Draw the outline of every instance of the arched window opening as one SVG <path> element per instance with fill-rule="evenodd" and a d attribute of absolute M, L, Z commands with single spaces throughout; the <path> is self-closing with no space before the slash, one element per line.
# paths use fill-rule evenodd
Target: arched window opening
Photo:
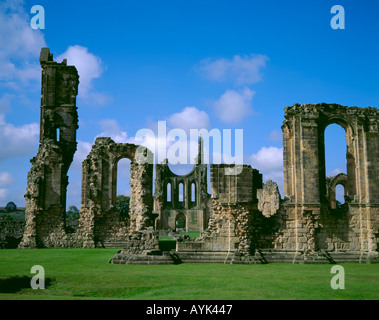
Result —
<path fill-rule="evenodd" d="M 169 183 L 171 182 L 167 183 L 166 192 L 166 200 L 167 202 L 171 202 L 171 183 Z"/>
<path fill-rule="evenodd" d="M 176 222 L 176 231 L 181 231 L 185 232 L 186 226 L 186 220 L 184 216 L 182 215 L 181 215 L 177 217 Z"/>
<path fill-rule="evenodd" d="M 191 186 L 191 202 L 196 202 L 196 188 L 195 183 L 192 183 Z"/>
<path fill-rule="evenodd" d="M 116 180 L 117 178 L 116 189 L 116 208 L 119 213 L 121 218 L 128 218 L 129 216 L 130 192 L 131 191 L 130 186 L 130 167 L 131 159 L 123 158 L 118 161 L 116 171 L 117 169 L 117 173 Z"/>
<path fill-rule="evenodd" d="M 124 195 L 129 196 L 130 194 L 130 166 L 131 160 L 126 158 L 123 158 L 118 161 L 117 166 L 117 195 Z"/>
<path fill-rule="evenodd" d="M 325 168 L 327 177 L 331 177 L 335 176 L 340 173 L 347 173 L 347 162 L 346 155 L 347 149 L 346 136 L 346 132 L 343 127 L 337 124 L 330 124 L 325 130 Z"/>
<path fill-rule="evenodd" d="M 184 200 L 184 187 L 183 183 L 179 183 L 178 192 L 179 198 L 179 202 L 183 202 Z"/>
<path fill-rule="evenodd" d="M 335 189 L 336 201 L 336 206 L 337 208 L 340 207 L 345 204 L 345 189 L 343 185 L 342 184 L 338 184 Z"/>

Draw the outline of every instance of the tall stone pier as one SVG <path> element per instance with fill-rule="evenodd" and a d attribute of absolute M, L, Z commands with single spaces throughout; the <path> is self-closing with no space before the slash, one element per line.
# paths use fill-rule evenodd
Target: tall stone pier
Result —
<path fill-rule="evenodd" d="M 68 179 L 67 173 L 71 164 L 77 147 L 76 134 L 78 127 L 78 117 L 76 103 L 76 97 L 78 93 L 79 76 L 75 66 L 68 66 L 66 60 L 60 63 L 55 62 L 48 48 L 41 48 L 40 61 L 42 72 L 41 97 L 40 141 L 37 156 L 31 160 L 32 166 L 27 178 L 26 207 L 26 225 L 24 235 L 19 247 L 24 248 L 57 247 L 67 247 L 67 237 L 65 231 L 65 214 Z"/>

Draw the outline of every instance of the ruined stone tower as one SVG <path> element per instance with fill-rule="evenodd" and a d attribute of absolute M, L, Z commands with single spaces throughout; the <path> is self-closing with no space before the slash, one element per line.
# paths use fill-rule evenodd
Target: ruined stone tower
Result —
<path fill-rule="evenodd" d="M 48 48 L 41 48 L 40 61 L 42 70 L 40 136 L 38 155 L 31 160 L 32 166 L 27 178 L 26 207 L 26 224 L 24 236 L 20 244 L 21 248 L 66 246 L 65 225 L 66 195 L 68 182 L 67 173 L 72 162 L 77 145 L 76 138 L 76 131 L 78 127 L 78 117 L 76 103 L 76 96 L 78 92 L 79 77 L 75 66 L 67 66 L 66 59 L 61 63 L 53 62 L 53 57 Z"/>

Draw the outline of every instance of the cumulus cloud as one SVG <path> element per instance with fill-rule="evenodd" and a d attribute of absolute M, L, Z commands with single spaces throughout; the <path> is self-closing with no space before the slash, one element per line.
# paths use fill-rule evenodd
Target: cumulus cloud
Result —
<path fill-rule="evenodd" d="M 327 175 L 329 177 L 333 177 L 337 175 L 338 175 L 338 174 L 343 172 L 344 171 L 339 168 L 337 168 L 333 170 L 328 172 Z"/>
<path fill-rule="evenodd" d="M 30 26 L 30 16 L 23 6 L 23 1 L 10 0 L 0 3 L 0 62 L 0 81 L 6 85 L 15 89 L 19 89 L 19 87 L 30 83 L 34 81 L 37 84 L 40 80 L 40 69 L 38 60 L 41 47 L 46 47 L 43 33 L 39 30 L 33 30 Z"/>
<path fill-rule="evenodd" d="M 11 158 L 17 156 L 24 156 L 29 155 L 35 153 L 37 148 L 39 137 L 39 125 L 36 123 L 27 124 L 19 126 L 18 127 L 6 122 L 4 115 L 0 115 L 0 161 Z"/>
<path fill-rule="evenodd" d="M 122 131 L 116 119 L 104 119 L 99 122 L 100 128 L 102 132 L 95 137 L 95 139 L 98 137 L 109 137 L 117 143 L 135 143 L 134 138 L 128 138 L 126 131 Z M 92 142 L 78 140 L 77 150 L 74 156 L 73 162 L 71 168 L 74 170 L 82 170 L 82 162 L 84 161 L 91 150 L 94 141 Z"/>
<path fill-rule="evenodd" d="M 170 126 L 174 128 L 180 128 L 187 131 L 191 129 L 206 129 L 210 127 L 210 123 L 208 114 L 204 111 L 200 111 L 200 110 L 193 106 L 189 106 L 184 108 L 181 112 L 175 113 L 170 116 L 167 121 Z"/>
<path fill-rule="evenodd" d="M 95 139 L 98 137 L 109 137 L 117 143 L 134 143 L 134 139 L 128 137 L 126 132 L 121 130 L 121 129 L 116 119 L 104 119 L 99 122 L 100 127 L 102 132 L 95 137 Z M 90 152 L 94 141 L 92 142 L 78 140 L 77 150 L 75 153 L 73 161 L 71 168 L 74 170 L 82 170 L 82 163 Z"/>
<path fill-rule="evenodd" d="M 261 70 L 266 64 L 268 57 L 260 54 L 252 54 L 243 56 L 236 55 L 230 60 L 224 58 L 215 60 L 210 59 L 206 59 L 200 62 L 199 66 L 197 68 L 204 76 L 210 80 L 217 81 L 222 81 L 231 80 L 237 84 L 240 85 L 254 84 L 262 80 Z"/>
<path fill-rule="evenodd" d="M 0 186 L 5 186 L 11 184 L 14 180 L 12 176 L 9 172 L 0 172 Z"/>
<path fill-rule="evenodd" d="M 7 198 L 9 194 L 9 190 L 5 188 L 0 188 L 0 199 L 3 200 Z"/>
<path fill-rule="evenodd" d="M 105 120 L 101 120 L 99 124 L 102 131 L 103 132 L 96 136 L 99 137 L 109 137 L 117 143 L 127 143 L 128 141 L 127 131 L 122 131 L 118 123 L 115 119 L 103 119 Z"/>
<path fill-rule="evenodd" d="M 92 53 L 88 51 L 88 48 L 78 45 L 73 46 L 69 46 L 66 51 L 57 57 L 56 61 L 60 62 L 64 59 L 68 59 L 67 60 L 68 65 L 75 65 L 78 71 L 80 78 L 78 97 L 90 103 L 96 103 L 99 105 L 105 105 L 110 102 L 111 98 L 105 94 L 98 92 L 94 89 L 93 81 L 101 76 L 103 72 L 103 64 L 100 58 Z"/>
<path fill-rule="evenodd" d="M 251 160 L 252 166 L 260 171 L 263 175 L 264 181 L 266 181 L 270 179 L 278 184 L 279 190 L 283 196 L 284 181 L 283 183 L 283 148 L 278 148 L 271 146 L 269 147 L 263 147 L 256 153 L 251 156 Z"/>
<path fill-rule="evenodd" d="M 35 85 L 40 84 L 40 78 L 39 55 L 41 47 L 46 46 L 43 33 L 39 30 L 33 30 L 30 26 L 30 16 L 23 6 L 23 1 L 10 0 L 0 2 L 0 5 L 0 83 L 5 86 L 10 87 L 19 91 L 27 89 L 29 85 L 34 84 Z M 5 114 L 11 110 L 11 102 L 15 97 L 22 102 L 25 101 L 25 94 L 17 92 L 17 95 L 6 93 L 0 99 L 0 161 L 11 158 L 15 156 L 26 156 L 35 152 L 38 143 L 39 129 L 39 125 L 34 123 L 16 126 L 5 121 Z"/>
<path fill-rule="evenodd" d="M 283 167 L 283 148 L 279 148 L 271 146 L 269 147 L 262 147 L 257 153 L 252 155 L 251 157 L 252 163 L 257 169 L 261 170 L 270 171 L 280 169 L 284 168 Z"/>
<path fill-rule="evenodd" d="M 243 119 L 253 113 L 252 106 L 252 99 L 255 93 L 256 92 L 249 89 L 250 88 L 246 88 L 241 92 L 233 90 L 227 90 L 218 100 L 214 102 L 214 109 L 216 113 L 220 120 L 226 123 L 231 124 L 236 124 L 240 123 Z"/>
<path fill-rule="evenodd" d="M 82 162 L 84 161 L 91 150 L 92 146 L 93 145 L 89 142 L 78 140 L 77 149 L 77 150 L 75 153 L 71 168 L 74 170 L 82 170 Z"/>
<path fill-rule="evenodd" d="M 14 96 L 10 94 L 4 94 L 0 99 L 0 114 L 3 114 L 10 111 L 11 102 Z"/>

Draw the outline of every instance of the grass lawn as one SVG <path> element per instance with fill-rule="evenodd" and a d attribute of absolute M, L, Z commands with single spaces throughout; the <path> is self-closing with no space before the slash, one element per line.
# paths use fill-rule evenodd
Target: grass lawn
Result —
<path fill-rule="evenodd" d="M 198 264 L 164 265 L 113 265 L 108 263 L 118 249 L 54 249 L 22 250 L 0 250 L 0 284 L 8 277 L 25 276 L 32 277 L 30 270 L 33 265 L 42 265 L 45 270 L 45 278 L 51 280 L 51 284 L 44 290 L 34 290 L 30 288 L 20 288 L 13 293 L 0 293 L 0 300 L 7 299 L 132 299 L 136 300 L 155 299 L 177 300 L 184 299 L 193 300 L 200 299 L 209 300 L 218 299 L 222 300 L 269 299 L 379 299 L 379 265 L 351 264 L 344 264 L 345 274 L 345 290 L 333 290 L 330 285 L 330 280 L 335 275 L 330 273 L 331 265 L 303 265 L 283 264 L 249 265 Z"/>

